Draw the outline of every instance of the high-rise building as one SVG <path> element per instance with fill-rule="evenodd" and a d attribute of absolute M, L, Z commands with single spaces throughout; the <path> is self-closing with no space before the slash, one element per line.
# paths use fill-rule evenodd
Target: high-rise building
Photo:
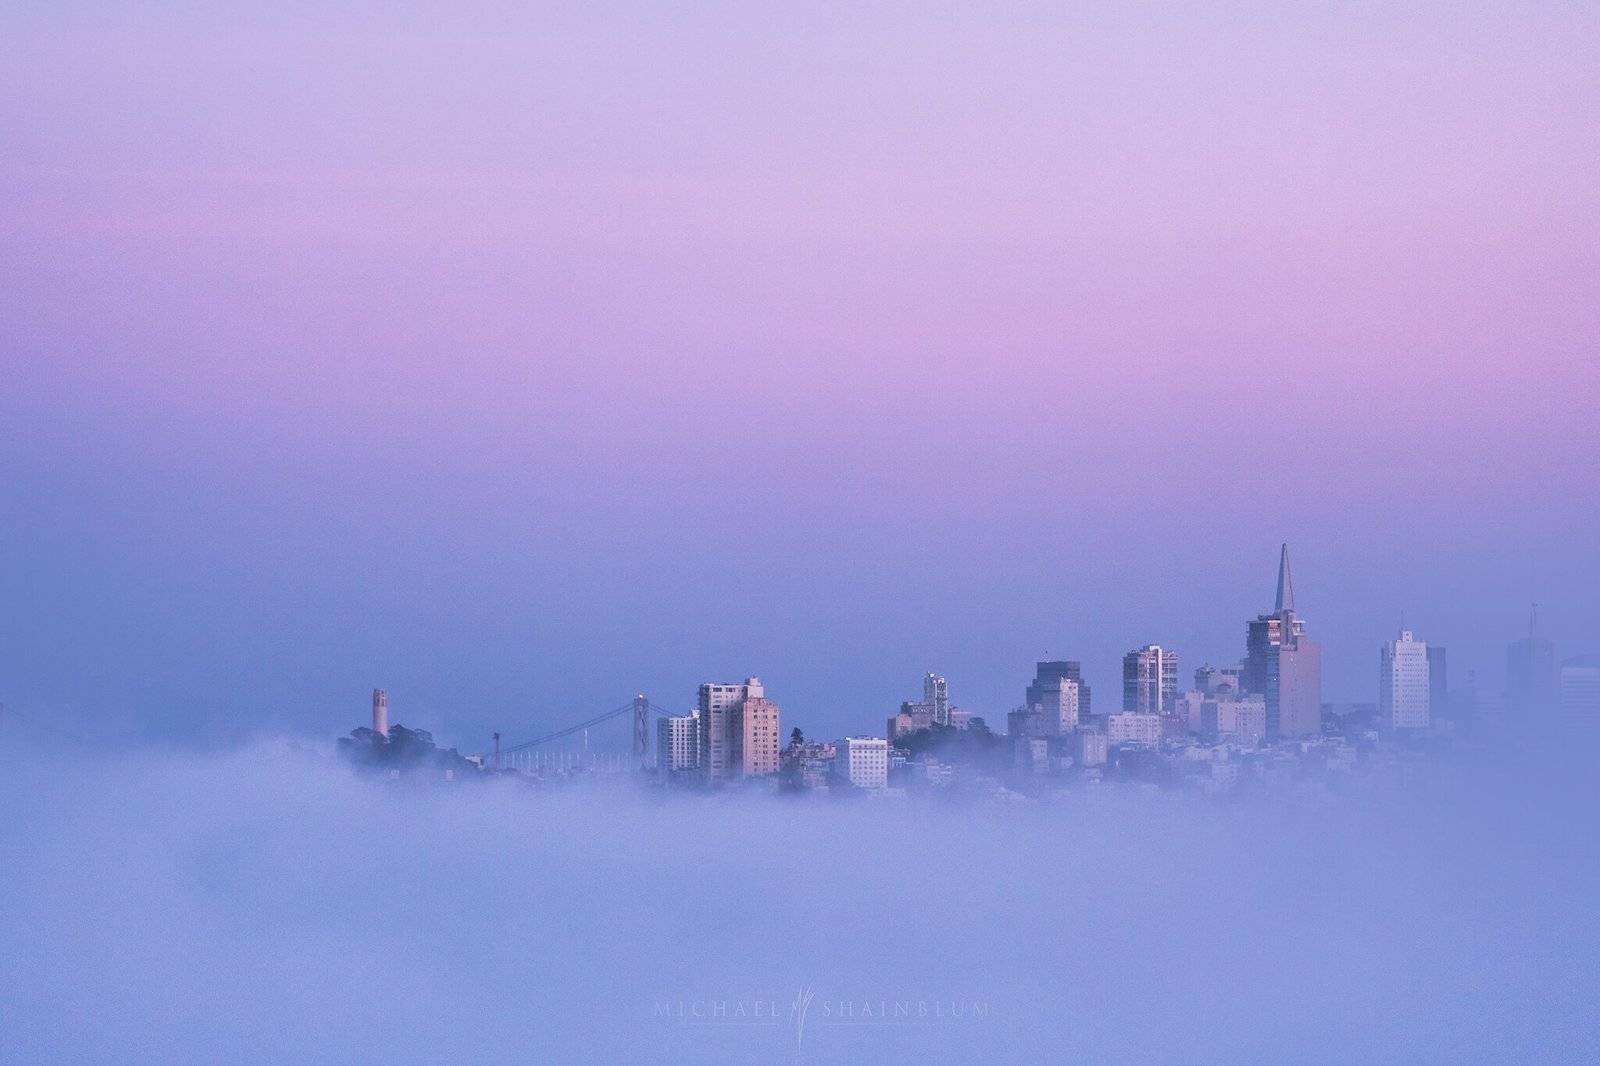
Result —
<path fill-rule="evenodd" d="M 1080 722 L 1080 684 L 1072 679 L 1063 677 L 1050 680 L 1047 684 L 1035 687 L 1030 685 L 1029 693 L 1037 698 L 1037 702 L 1030 703 L 1026 709 L 1027 713 L 1037 717 L 1037 730 L 1040 735 L 1057 736 L 1070 735 Z"/>
<path fill-rule="evenodd" d="M 661 717 L 657 724 L 657 765 L 663 776 L 699 769 L 698 711 L 692 711 L 688 714 Z"/>
<path fill-rule="evenodd" d="M 699 744 L 698 756 L 705 783 L 712 788 L 749 775 L 777 772 L 779 717 L 777 705 L 765 699 L 761 681 L 753 676 L 741 684 L 709 683 L 700 685 L 697 712 Z M 744 708 L 748 701 L 751 705 L 747 715 Z"/>
<path fill-rule="evenodd" d="M 1446 650 L 1443 646 L 1427 644 L 1427 655 L 1429 670 L 1429 701 L 1431 718 L 1451 717 L 1448 695 L 1449 694 Z"/>
<path fill-rule="evenodd" d="M 733 760 L 742 778 L 777 773 L 779 766 L 779 705 L 760 696 L 747 696 L 741 703 L 736 714 L 736 723 L 733 733 Z"/>
<path fill-rule="evenodd" d="M 1549 719 L 1559 703 L 1559 679 L 1555 647 L 1552 642 L 1538 636 L 1536 631 L 1537 619 L 1536 610 L 1530 615 L 1529 634 L 1507 646 L 1507 701 L 1510 711 L 1525 718 Z"/>
<path fill-rule="evenodd" d="M 1275 610 L 1247 623 L 1247 653 L 1241 677 L 1242 689 L 1265 697 L 1268 739 L 1274 740 L 1319 735 L 1321 727 L 1321 690 L 1320 645 L 1306 637 L 1304 620 L 1296 615 L 1286 543 L 1281 550 Z"/>
<path fill-rule="evenodd" d="M 381 736 L 387 737 L 389 728 L 388 723 L 387 696 L 385 689 L 374 689 L 372 696 L 372 731 Z"/>
<path fill-rule="evenodd" d="M 1174 651 L 1152 644 L 1126 653 L 1123 662 L 1123 708 L 1125 712 L 1148 714 L 1167 714 L 1174 712 L 1178 690 L 1178 657 Z"/>
<path fill-rule="evenodd" d="M 888 741 L 882 738 L 860 737 L 846 737 L 836 742 L 834 765 L 836 773 L 857 787 L 865 789 L 881 789 L 887 786 L 888 754 Z"/>
<path fill-rule="evenodd" d="M 932 706 L 932 721 L 942 726 L 950 725 L 949 712 L 948 682 L 943 676 L 931 672 L 925 675 L 923 690 L 923 702 Z"/>
<path fill-rule="evenodd" d="M 1559 680 L 1560 686 L 1559 703 L 1563 718 L 1569 723 L 1591 726 L 1600 725 L 1600 655 L 1582 655 L 1564 660 L 1560 669 Z"/>
<path fill-rule="evenodd" d="M 1402 630 L 1397 639 L 1382 646 L 1380 657 L 1379 713 L 1384 724 L 1393 729 L 1426 729 L 1431 724 L 1431 670 L 1428 644 L 1416 640 L 1411 630 Z"/>
<path fill-rule="evenodd" d="M 1060 661 L 1042 661 L 1037 663 L 1035 678 L 1026 690 L 1025 705 L 1029 708 L 1054 706 L 1059 707 L 1061 702 L 1060 691 L 1062 682 L 1073 681 L 1076 691 L 1078 720 L 1087 719 L 1091 715 L 1090 688 L 1083 680 L 1080 661 Z"/>

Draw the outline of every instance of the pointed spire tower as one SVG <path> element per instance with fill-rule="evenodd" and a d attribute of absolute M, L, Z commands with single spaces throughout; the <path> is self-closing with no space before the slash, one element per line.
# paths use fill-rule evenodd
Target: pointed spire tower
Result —
<path fill-rule="evenodd" d="M 1321 730 L 1321 697 L 1320 646 L 1306 635 L 1305 621 L 1296 614 L 1287 543 L 1281 547 L 1274 611 L 1247 623 L 1246 657 L 1241 674 L 1241 686 L 1245 691 L 1263 696 L 1266 707 L 1266 733 L 1269 740 L 1316 737 Z"/>
<path fill-rule="evenodd" d="M 1277 582 L 1275 613 L 1294 613 L 1294 600 L 1287 543 L 1283 543 L 1281 548 L 1280 563 Z"/>

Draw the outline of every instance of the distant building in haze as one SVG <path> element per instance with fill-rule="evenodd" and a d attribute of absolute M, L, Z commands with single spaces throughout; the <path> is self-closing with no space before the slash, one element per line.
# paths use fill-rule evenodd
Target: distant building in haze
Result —
<path fill-rule="evenodd" d="M 1380 654 L 1379 712 L 1384 724 L 1392 729 L 1427 729 L 1431 722 L 1431 668 L 1428 645 L 1415 639 L 1411 630 L 1402 630 L 1398 638 L 1385 644 Z"/>
<path fill-rule="evenodd" d="M 943 676 L 930 672 L 925 675 L 924 681 L 923 702 L 931 706 L 933 722 L 939 725 L 950 725 L 949 714 L 950 709 L 947 680 Z"/>
<path fill-rule="evenodd" d="M 1037 726 L 1025 730 L 1031 735 L 1046 735 L 1053 736 L 1069 734 L 1090 715 L 1090 697 L 1088 685 L 1083 682 L 1080 663 L 1076 661 L 1044 661 L 1037 664 L 1035 679 L 1026 689 L 1024 713 L 1038 717 Z M 1008 721 L 1017 717 L 1017 712 L 1013 712 Z"/>
<path fill-rule="evenodd" d="M 1245 695 L 1224 698 L 1220 697 L 1203 700 L 1199 708 L 1200 725 L 1197 731 L 1205 740 L 1232 739 L 1244 744 L 1254 745 L 1266 737 L 1266 717 L 1265 698 L 1260 695 Z"/>
<path fill-rule="evenodd" d="M 1237 666 L 1229 667 L 1217 667 L 1207 664 L 1197 669 L 1194 676 L 1195 690 L 1206 695 L 1216 695 L 1226 692 L 1237 694 L 1240 690 L 1241 669 Z"/>
<path fill-rule="evenodd" d="M 1429 694 L 1430 716 L 1435 719 L 1450 716 L 1449 695 L 1446 649 L 1442 646 L 1430 644 L 1426 645 L 1429 670 Z"/>
<path fill-rule="evenodd" d="M 1275 610 L 1247 623 L 1247 652 L 1240 683 L 1245 691 L 1262 695 L 1266 705 L 1268 739 L 1275 740 L 1320 735 L 1321 726 L 1321 671 L 1320 644 L 1306 637 L 1304 620 L 1296 616 L 1287 548 L 1285 543 L 1281 550 Z"/>
<path fill-rule="evenodd" d="M 1123 708 L 1125 712 L 1148 714 L 1168 714 L 1174 711 L 1178 693 L 1178 657 L 1173 651 L 1153 644 L 1128 652 L 1123 658 Z"/>
<path fill-rule="evenodd" d="M 388 721 L 387 698 L 386 690 L 380 689 L 374 689 L 372 695 L 372 731 L 381 736 L 387 737 L 389 728 Z"/>
<path fill-rule="evenodd" d="M 1548 720 L 1557 708 L 1559 697 L 1559 679 L 1555 647 L 1552 642 L 1538 636 L 1536 630 L 1536 609 L 1530 616 L 1528 636 L 1511 643 L 1507 648 L 1507 677 L 1506 700 L 1511 713 L 1528 718 Z"/>
<path fill-rule="evenodd" d="M 1108 745 L 1126 744 L 1156 747 L 1162 739 L 1162 716 L 1150 713 L 1123 712 L 1107 715 L 1105 721 L 1105 734 Z"/>
<path fill-rule="evenodd" d="M 1600 655 L 1585 655 L 1566 659 L 1561 666 L 1559 676 L 1559 705 L 1564 719 L 1571 724 L 1600 725 Z"/>
<path fill-rule="evenodd" d="M 889 756 L 887 740 L 882 738 L 860 737 L 847 737 L 835 742 L 834 770 L 836 774 L 861 789 L 881 789 L 886 787 Z"/>

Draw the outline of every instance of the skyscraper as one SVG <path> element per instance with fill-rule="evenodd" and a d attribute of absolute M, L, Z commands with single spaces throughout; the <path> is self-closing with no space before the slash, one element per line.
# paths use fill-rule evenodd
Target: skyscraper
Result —
<path fill-rule="evenodd" d="M 738 707 L 733 735 L 733 761 L 740 777 L 749 777 L 776 773 L 779 766 L 779 705 L 758 695 L 748 695 Z"/>
<path fill-rule="evenodd" d="M 1416 640 L 1410 630 L 1401 630 L 1398 639 L 1385 643 L 1380 652 L 1380 689 L 1379 712 L 1383 721 L 1392 729 L 1424 729 L 1431 724 L 1431 670 L 1429 648 L 1426 643 Z"/>
<path fill-rule="evenodd" d="M 923 702 L 932 706 L 934 723 L 943 726 L 949 725 L 949 705 L 947 680 L 942 676 L 931 672 L 925 675 L 924 684 Z"/>
<path fill-rule="evenodd" d="M 1088 714 L 1089 688 L 1081 681 L 1081 665 L 1075 661 L 1038 662 L 1035 679 L 1026 690 L 1025 716 L 1035 721 L 1028 723 L 1019 723 L 1019 728 L 1010 731 L 1044 735 L 1069 735 Z"/>
<path fill-rule="evenodd" d="M 712 788 L 749 775 L 777 772 L 779 714 L 777 704 L 765 699 L 761 679 L 752 677 L 741 684 L 707 683 L 700 685 L 697 711 L 699 740 L 698 755 L 705 783 Z"/>
<path fill-rule="evenodd" d="M 1126 653 L 1123 662 L 1123 711 L 1134 713 L 1157 714 L 1172 713 L 1175 708 L 1178 690 L 1178 659 L 1176 653 L 1153 644 Z"/>
<path fill-rule="evenodd" d="M 1528 636 L 1507 645 L 1507 701 L 1510 712 L 1525 718 L 1550 719 L 1558 704 L 1559 687 L 1556 651 L 1553 643 L 1536 635 L 1537 617 L 1536 606 L 1530 617 Z"/>
<path fill-rule="evenodd" d="M 1446 650 L 1443 646 L 1427 644 L 1427 657 L 1429 668 L 1429 694 L 1430 718 L 1451 717 L 1448 699 L 1448 683 Z"/>
<path fill-rule="evenodd" d="M 698 769 L 699 763 L 698 711 L 683 715 L 665 716 L 658 720 L 657 763 L 659 769 L 664 776 L 670 776 L 676 773 Z"/>
<path fill-rule="evenodd" d="M 1247 623 L 1247 652 L 1240 683 L 1245 691 L 1262 695 L 1266 701 L 1268 739 L 1273 740 L 1319 735 L 1321 726 L 1320 644 L 1306 637 L 1304 620 L 1296 616 L 1286 543 L 1281 550 L 1275 610 Z"/>
<path fill-rule="evenodd" d="M 1076 683 L 1078 691 L 1078 708 L 1080 717 L 1086 718 L 1091 714 L 1090 689 L 1081 677 L 1081 665 L 1079 661 L 1065 660 L 1061 661 L 1042 661 L 1037 663 L 1035 680 L 1027 687 L 1025 702 L 1030 706 L 1046 702 L 1045 693 L 1058 687 L 1058 681 L 1069 679 Z"/>

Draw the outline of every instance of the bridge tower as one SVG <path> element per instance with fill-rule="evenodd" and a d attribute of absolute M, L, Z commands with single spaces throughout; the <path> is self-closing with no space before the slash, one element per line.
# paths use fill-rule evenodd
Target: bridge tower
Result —
<path fill-rule="evenodd" d="M 644 694 L 638 694 L 633 701 L 633 729 L 632 752 L 634 760 L 639 769 L 647 769 L 651 713 L 649 700 Z"/>

